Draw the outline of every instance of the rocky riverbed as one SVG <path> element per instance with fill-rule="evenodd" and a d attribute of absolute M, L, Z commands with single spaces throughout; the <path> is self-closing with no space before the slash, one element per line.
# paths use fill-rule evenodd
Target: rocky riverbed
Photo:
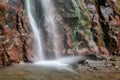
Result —
<path fill-rule="evenodd" d="M 119 57 L 112 57 L 106 60 L 97 61 L 89 60 L 86 61 L 87 64 L 83 65 L 80 65 L 77 70 L 79 74 L 81 80 L 120 80 L 120 61 Z"/>
<path fill-rule="evenodd" d="M 16 65 L 9 67 L 5 68 L 1 68 L 0 73 L 0 80 L 120 80 L 120 61 L 119 57 L 117 57 L 111 56 L 113 57 L 103 60 L 99 60 L 85 59 L 87 60 L 83 63 L 72 67 L 71 70 L 69 70 L 65 68 L 64 69 L 61 65 L 61 68 L 55 68 L 57 67 L 53 68 L 55 67 L 52 68 L 38 65 L 32 64 L 24 64 Z M 74 70 L 74 72 L 70 71 L 73 70 Z"/>

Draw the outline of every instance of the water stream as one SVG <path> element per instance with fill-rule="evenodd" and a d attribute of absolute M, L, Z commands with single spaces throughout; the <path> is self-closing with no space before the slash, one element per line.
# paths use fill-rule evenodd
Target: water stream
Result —
<path fill-rule="evenodd" d="M 51 48 L 53 52 L 55 60 L 56 58 L 57 60 L 60 56 L 60 48 L 59 46 L 60 40 L 58 36 L 59 36 L 58 32 L 59 33 L 57 25 L 55 21 L 55 8 L 53 0 L 41 0 L 37 2 L 40 2 L 39 5 L 36 6 L 40 6 L 40 5 L 42 6 L 42 10 L 44 17 L 45 20 L 42 21 L 44 21 L 44 25 L 43 25 L 46 30 L 47 28 L 47 35 L 48 33 L 47 37 L 49 38 L 47 38 L 50 44 L 51 44 Z M 37 27 L 43 27 L 36 22 L 36 18 L 35 19 L 36 14 L 34 13 L 37 13 L 33 10 L 35 10 L 35 6 L 36 4 L 32 1 L 34 0 L 26 0 L 27 11 L 29 19 L 31 26 L 32 31 L 34 40 L 34 46 L 33 46 L 35 51 L 37 52 L 35 53 L 38 53 L 33 56 L 34 60 L 33 60 L 34 62 L 38 61 L 45 60 L 46 57 L 44 52 L 43 45 L 46 44 L 42 42 L 42 38 L 43 39 L 41 36 L 43 35 L 39 34 L 43 32 L 42 31 L 38 29 L 41 29 Z M 36 17 L 38 18 L 40 17 L 38 16 Z"/>
<path fill-rule="evenodd" d="M 41 66 L 29 64 L 25 64 L 23 65 L 19 65 L 13 66 L 3 69 L 0 70 L 0 80 L 79 80 L 79 76 L 78 76 L 74 74 L 69 72 L 69 71 L 62 69 L 58 70 L 60 69 L 52 68 L 48 68 L 44 66 Z"/>
<path fill-rule="evenodd" d="M 33 2 L 34 4 L 33 0 L 26 0 L 26 3 L 27 11 L 30 23 L 33 35 L 34 41 L 33 45 L 35 50 L 37 54 L 34 55 L 33 57 L 34 57 L 33 61 L 45 60 L 43 59 L 45 58 L 43 49 L 42 44 L 42 39 L 41 41 L 42 38 L 39 31 L 37 23 L 35 21 L 34 16 L 33 18 L 34 14 L 32 10 L 33 8 L 32 7 L 34 6 Z"/>
<path fill-rule="evenodd" d="M 54 56 L 52 60 L 46 60 L 46 58 L 43 47 L 45 47 L 41 45 L 46 44 L 42 42 L 42 38 L 43 39 L 40 33 L 42 32 L 39 27 L 43 27 L 39 25 L 36 20 L 35 13 L 37 13 L 35 10 L 34 12 L 35 8 L 35 2 L 34 4 L 33 0 L 26 0 L 27 11 L 29 19 L 30 22 L 34 40 L 34 44 L 33 48 L 34 47 L 36 52 L 38 53 L 33 56 L 34 59 L 33 60 L 34 64 L 31 65 L 42 67 L 40 66 L 45 67 L 46 67 L 50 69 L 64 70 L 69 71 L 73 73 L 77 73 L 72 69 L 72 66 L 70 65 L 77 63 L 75 62 L 79 62 L 80 58 L 81 60 L 85 60 L 79 57 L 73 57 L 63 58 L 59 58 L 61 57 L 60 52 L 60 46 L 59 48 L 60 43 L 59 34 L 58 34 L 59 32 L 58 27 L 55 20 L 55 8 L 53 0 L 39 0 L 40 4 L 36 6 L 38 6 L 42 5 L 42 10 L 44 14 L 44 28 L 49 30 L 47 32 L 48 34 L 47 39 L 49 39 L 51 43 L 51 48 L 52 46 Z M 37 18 L 39 18 L 38 16 Z"/>
<path fill-rule="evenodd" d="M 60 42 L 58 24 L 57 26 L 56 19 L 55 8 L 53 0 L 30 0 L 25 0 L 26 2 L 26 6 L 28 17 L 31 27 L 32 33 L 31 31 L 34 40 L 33 41 L 33 47 L 36 54 L 33 53 L 33 57 L 31 60 L 35 63 L 28 63 L 16 65 L 12 64 L 14 65 L 9 67 L 3 68 L 1 68 L 0 73 L 0 80 L 110 80 L 108 79 L 115 80 L 120 80 L 120 73 L 119 66 L 118 65 L 117 68 L 115 64 L 115 71 L 114 71 L 114 67 L 111 68 L 108 65 L 106 68 L 103 66 L 107 66 L 105 64 L 101 65 L 103 62 L 107 62 L 105 61 L 101 61 L 101 63 L 99 63 L 96 61 L 90 60 L 87 61 L 86 58 L 82 56 L 74 56 L 66 57 L 62 58 L 60 50 Z M 47 31 L 47 38 L 52 48 L 51 48 L 54 55 L 54 58 L 51 60 L 46 60 L 47 57 L 45 52 L 44 45 L 46 44 L 43 38 L 42 28 L 45 28 Z M 37 22 L 39 22 L 39 16 L 36 16 L 36 14 L 38 14 L 41 13 L 43 13 L 43 18 L 44 16 L 43 23 L 45 25 L 41 25 Z M 96 44 L 95 45 L 92 39 L 89 43 L 89 44 L 92 48 L 96 48 L 95 50 L 97 51 L 97 47 Z M 93 65 L 100 64 L 103 69 L 100 73 L 99 67 L 90 66 L 90 64 Z M 38 6 L 42 8 L 42 10 L 40 10 L 39 13 L 36 11 L 35 6 Z M 109 71 L 109 69 L 113 70 L 111 71 Z M 35 1 L 36 1 L 37 5 L 35 3 Z M 84 62 L 85 60 L 88 62 Z M 117 71 L 119 71 L 119 72 L 114 72 Z M 96 55 L 95 58 L 97 58 Z M 109 64 L 110 65 L 113 63 Z M 104 72 L 107 71 L 109 72 Z M 118 62 L 117 60 L 116 62 Z M 37 3 L 38 2 L 40 3 Z M 40 12 L 41 11 L 43 12 Z"/>
<path fill-rule="evenodd" d="M 53 0 L 41 0 L 41 4 L 43 9 L 45 20 L 45 27 L 47 28 L 48 32 L 48 39 L 51 39 L 52 48 L 55 55 L 55 58 L 60 58 L 60 49 L 59 44 L 60 46 L 60 40 L 58 36 L 59 36 L 58 32 L 59 33 L 58 27 L 55 21 L 55 16 L 56 18 L 55 12 L 55 8 Z"/>

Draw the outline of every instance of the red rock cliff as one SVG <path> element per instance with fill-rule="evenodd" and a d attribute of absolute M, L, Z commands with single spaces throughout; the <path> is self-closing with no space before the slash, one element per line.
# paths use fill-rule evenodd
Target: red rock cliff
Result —
<path fill-rule="evenodd" d="M 24 6 L 21 0 L 10 0 L 3 3 L 1 0 L 0 4 L 0 66 L 1 64 L 4 65 L 9 65 L 13 63 L 18 63 L 23 61 L 25 62 L 29 62 L 29 58 L 32 51 L 31 43 L 30 30 L 27 18 L 25 14 Z"/>
<path fill-rule="evenodd" d="M 80 6 L 79 3 L 76 7 L 76 3 L 72 0 L 55 0 L 57 11 L 60 14 L 59 19 L 57 19 L 58 23 L 58 24 L 63 27 L 60 27 L 61 32 L 61 39 L 63 42 L 61 49 L 63 53 L 64 55 L 64 53 L 68 55 L 74 55 L 75 53 L 80 54 L 88 53 L 92 52 L 94 53 L 98 51 L 102 54 L 109 54 L 120 55 L 120 17 L 119 0 L 84 0 L 84 2 L 81 0 L 77 0 L 80 1 Z M 26 62 L 30 62 L 30 58 L 32 54 L 34 54 L 33 50 L 32 49 L 32 38 L 30 34 L 30 26 L 29 22 L 27 18 L 26 12 L 23 1 L 21 0 L 0 0 L 0 65 L 9 65 L 15 63 Z M 51 52 L 48 46 L 47 45 L 48 51 L 46 48 L 46 52 Z M 78 11 L 81 11 L 82 14 L 79 14 Z M 76 9 L 79 8 L 81 9 Z"/>

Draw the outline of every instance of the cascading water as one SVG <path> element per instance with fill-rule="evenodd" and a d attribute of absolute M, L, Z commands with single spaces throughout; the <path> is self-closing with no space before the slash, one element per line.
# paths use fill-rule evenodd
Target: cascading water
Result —
<path fill-rule="evenodd" d="M 51 44 L 51 48 L 53 52 L 52 53 L 54 54 L 54 58 L 59 58 L 60 56 L 60 49 L 59 44 L 60 46 L 60 40 L 58 36 L 59 36 L 58 28 L 55 21 L 55 8 L 53 0 L 41 0 L 37 1 L 39 2 L 39 7 L 41 4 L 42 8 L 45 21 L 44 19 L 44 29 L 47 29 L 47 34 L 48 32 L 47 38 L 50 44 Z M 38 25 L 36 21 L 36 18 L 33 16 L 37 14 L 33 14 L 37 12 L 33 11 L 35 10 L 35 4 L 33 0 L 26 0 L 26 3 L 28 15 L 32 30 L 34 39 L 34 47 L 37 54 L 37 56 L 35 53 L 34 59 L 38 61 L 43 60 L 46 58 L 43 49 L 44 46 L 41 45 L 43 45 L 42 43 L 42 39 L 41 41 L 42 38 L 40 34 L 42 31 L 39 31 L 38 27 L 39 23 Z M 38 15 L 37 18 L 39 18 Z"/>
<path fill-rule="evenodd" d="M 26 0 L 26 3 L 27 11 L 30 23 L 31 26 L 34 39 L 34 44 L 33 45 L 37 54 L 36 53 L 33 57 L 33 61 L 35 62 L 36 61 L 44 60 L 44 58 L 45 58 L 43 49 L 42 44 L 42 40 L 40 39 L 42 39 L 39 31 L 38 26 L 33 16 L 34 15 L 32 10 L 32 6 L 33 8 L 34 4 L 32 4 L 34 0 Z"/>
<path fill-rule="evenodd" d="M 36 17 L 33 16 L 37 14 L 33 14 L 38 12 L 33 11 L 35 10 L 35 4 L 33 0 L 26 0 L 27 9 L 29 20 L 31 25 L 34 38 L 34 45 L 36 52 L 37 50 L 37 56 L 35 53 L 34 60 L 35 58 L 34 63 L 36 65 L 47 66 L 52 68 L 63 69 L 73 72 L 75 71 L 72 68 L 71 64 L 73 64 L 79 61 L 80 61 L 81 58 L 79 57 L 74 57 L 76 56 L 72 57 L 65 58 L 63 59 L 59 57 L 61 57 L 60 52 L 60 44 L 61 42 L 58 36 L 59 36 L 58 26 L 57 25 L 55 21 L 55 8 L 53 0 L 38 0 L 38 2 L 42 3 L 39 6 L 42 5 L 42 9 L 44 14 L 43 23 L 44 23 L 44 27 L 40 26 L 41 27 L 48 30 L 45 31 L 48 33 L 47 39 L 50 39 L 48 40 L 51 44 L 52 50 L 55 55 L 55 56 L 54 60 L 41 61 L 41 60 L 45 60 L 46 57 L 44 52 L 43 51 L 42 40 L 40 39 L 43 39 L 40 34 L 40 32 L 41 32 L 43 31 L 39 31 L 38 26 L 39 25 L 36 19 Z M 56 57 L 57 59 L 57 60 L 55 59 Z M 39 17 L 37 16 L 38 19 Z M 38 7 L 38 5 L 36 6 Z M 38 20 L 39 22 L 39 19 Z"/>
<path fill-rule="evenodd" d="M 48 32 L 48 38 L 51 39 L 52 48 L 55 55 L 55 58 L 59 58 L 60 56 L 60 45 L 59 47 L 60 43 L 60 40 L 58 36 L 59 36 L 58 26 L 56 25 L 55 18 L 56 14 L 55 16 L 55 8 L 53 0 L 41 0 L 41 4 L 43 9 L 45 21 L 45 27 L 47 28 Z"/>

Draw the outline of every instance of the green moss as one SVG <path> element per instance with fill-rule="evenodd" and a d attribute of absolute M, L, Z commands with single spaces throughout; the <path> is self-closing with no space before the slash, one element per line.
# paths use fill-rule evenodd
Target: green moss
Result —
<path fill-rule="evenodd" d="M 71 32 L 74 43 L 74 49 L 76 52 L 79 48 L 78 45 L 79 47 L 78 42 L 79 42 L 76 37 L 77 37 L 76 34 L 76 32 L 80 32 L 82 29 L 82 33 L 83 31 L 84 35 L 89 36 L 91 36 L 90 28 L 89 28 L 91 24 L 90 19 L 89 21 L 89 16 L 84 15 L 89 13 L 88 10 L 88 9 L 83 10 L 82 6 L 80 5 L 82 5 L 80 1 L 78 0 L 72 0 L 72 3 L 74 8 L 74 12 L 78 19 L 77 22 L 77 24 L 73 25 L 72 26 Z M 84 3 L 84 0 L 81 1 Z"/>
<path fill-rule="evenodd" d="M 120 12 L 120 0 L 118 0 L 118 8 Z"/>

